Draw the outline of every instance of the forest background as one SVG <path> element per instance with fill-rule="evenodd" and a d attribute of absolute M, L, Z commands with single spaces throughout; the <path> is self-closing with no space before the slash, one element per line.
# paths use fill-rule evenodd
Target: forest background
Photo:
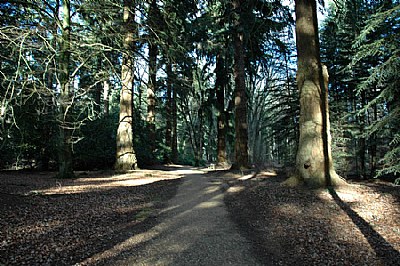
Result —
<path fill-rule="evenodd" d="M 0 2 L 1 23 L 0 34 L 0 168 L 7 169 L 33 168 L 42 170 L 61 169 L 83 170 L 110 168 L 115 167 L 121 154 L 130 154 L 129 167 L 134 168 L 160 163 L 177 163 L 199 165 L 210 163 L 236 163 L 235 150 L 240 134 L 236 129 L 235 74 L 237 58 L 234 33 L 243 32 L 243 59 L 246 105 L 248 162 L 253 165 L 273 164 L 280 166 L 294 165 L 299 138 L 300 95 L 296 86 L 296 53 L 293 10 L 281 1 L 244 0 L 240 12 L 233 7 L 236 1 L 218 0 L 212 1 L 138 0 L 110 1 L 73 0 L 38 1 L 33 0 Z M 399 25 L 399 0 L 337 0 L 318 7 L 327 16 L 320 26 L 321 57 L 329 72 L 329 97 L 333 160 L 337 171 L 342 177 L 363 179 L 381 176 L 396 179 L 400 170 L 400 140 Z"/>

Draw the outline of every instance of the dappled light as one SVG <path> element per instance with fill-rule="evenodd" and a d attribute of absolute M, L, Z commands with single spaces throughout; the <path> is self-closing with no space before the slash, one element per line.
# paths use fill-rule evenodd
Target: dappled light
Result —
<path fill-rule="evenodd" d="M 107 256 L 116 256 L 118 250 L 127 245 L 124 241 L 133 235 L 139 235 L 154 224 L 155 220 L 151 218 L 167 199 L 173 195 L 182 175 L 176 172 L 142 170 L 137 172 L 114 176 L 109 173 L 95 172 L 77 173 L 86 177 L 69 180 L 53 178 L 52 173 L 37 173 L 15 172 L 9 171 L 0 173 L 0 210 L 2 214 L 0 218 L 0 249 L 2 253 L 1 259 L 7 259 L 6 265 L 19 265 L 23 262 L 30 264 L 47 264 L 51 262 L 60 265 L 70 265 L 84 261 L 91 265 L 97 253 Z"/>
<path fill-rule="evenodd" d="M 178 264 L 193 265 L 222 265 L 224 261 L 243 264 L 239 261 L 245 261 L 244 265 L 258 265 L 257 262 L 250 260 L 245 252 L 248 247 L 243 245 L 236 232 L 232 230 L 223 202 L 223 193 L 219 183 L 211 176 L 207 178 L 197 170 L 185 175 L 184 182 L 179 189 L 176 197 L 171 200 L 166 208 L 160 211 L 159 215 L 163 218 L 161 222 L 148 232 L 132 236 L 109 249 L 95 255 L 86 261 L 96 261 L 109 262 L 110 256 L 114 259 L 113 265 L 123 264 L 160 265 L 174 265 Z M 231 253 L 235 249 L 235 255 Z"/>
<path fill-rule="evenodd" d="M 333 194 L 325 189 L 310 190 L 303 187 L 292 188 L 280 185 L 284 177 L 279 176 L 242 180 L 237 176 L 238 182 L 229 188 L 225 201 L 231 213 L 231 217 L 245 231 L 247 236 L 256 243 L 255 250 L 265 263 L 290 265 L 295 264 L 339 264 L 343 263 L 373 265 L 395 265 L 400 259 L 400 191 L 394 186 L 371 184 L 350 184 L 336 190 Z M 279 251 L 285 249 L 284 255 Z"/>
<path fill-rule="evenodd" d="M 145 171 L 138 171 L 133 173 L 114 176 L 110 177 L 96 178 L 80 178 L 72 182 L 61 180 L 57 181 L 55 186 L 47 189 L 34 190 L 27 193 L 38 193 L 48 195 L 62 193 L 68 194 L 79 193 L 83 193 L 92 191 L 112 189 L 114 188 L 123 187 L 139 186 L 144 185 L 163 180 L 166 180 L 179 178 L 182 176 L 170 175 L 164 175 L 161 173 L 156 173 L 150 174 Z"/>
<path fill-rule="evenodd" d="M 0 2 L 0 265 L 108 265 L 186 265 L 400 265 L 400 107 L 399 42 L 400 0 L 395 0 L 219 0 L 211 1 L 149 0 L 91 1 L 65 0 Z"/>

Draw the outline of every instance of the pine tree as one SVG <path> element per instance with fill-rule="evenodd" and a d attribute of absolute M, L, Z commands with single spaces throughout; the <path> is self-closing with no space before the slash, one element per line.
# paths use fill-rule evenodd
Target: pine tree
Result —
<path fill-rule="evenodd" d="M 397 24 L 400 17 L 400 3 L 394 3 L 386 2 L 381 6 L 378 12 L 370 17 L 365 26 L 356 40 L 353 46 L 357 51 L 352 61 L 352 65 L 358 64 L 360 61 L 373 58 L 375 62 L 368 70 L 368 76 L 360 82 L 357 89 L 359 93 L 370 91 L 375 91 L 375 97 L 364 106 L 361 112 L 364 112 L 374 108 L 376 115 L 378 106 L 383 109 L 382 118 L 374 121 L 365 133 L 366 137 L 370 138 L 378 134 L 390 139 L 389 144 L 390 149 L 385 154 L 381 161 L 383 167 L 378 171 L 377 175 L 394 174 L 396 175 L 400 173 L 400 137 L 398 130 L 400 123 L 400 101 L 398 96 L 400 92 L 400 80 L 399 76 L 400 62 L 399 56 L 400 52 L 399 44 L 400 36 Z"/>

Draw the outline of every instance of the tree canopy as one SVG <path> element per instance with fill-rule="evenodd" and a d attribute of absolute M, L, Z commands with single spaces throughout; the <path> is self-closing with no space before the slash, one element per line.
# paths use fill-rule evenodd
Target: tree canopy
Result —
<path fill-rule="evenodd" d="M 211 1 L 133 0 L 127 1 L 57 0 L 47 1 L 25 0 L 0 3 L 0 18 L 0 168 L 15 168 L 66 169 L 65 173 L 80 169 L 93 169 L 117 167 L 118 157 L 128 153 L 132 155 L 123 168 L 131 169 L 148 165 L 162 163 L 177 163 L 199 165 L 214 163 L 235 166 L 239 169 L 263 165 L 294 166 L 300 137 L 300 96 L 296 81 L 297 58 L 294 35 L 294 4 L 272 0 L 215 0 Z M 332 160 L 338 173 L 345 177 L 399 176 L 400 137 L 398 130 L 400 122 L 399 81 L 399 1 L 337 0 L 318 7 L 326 16 L 319 28 L 321 60 L 329 72 L 328 92 L 332 139 Z M 123 131 L 121 123 L 126 123 Z"/>

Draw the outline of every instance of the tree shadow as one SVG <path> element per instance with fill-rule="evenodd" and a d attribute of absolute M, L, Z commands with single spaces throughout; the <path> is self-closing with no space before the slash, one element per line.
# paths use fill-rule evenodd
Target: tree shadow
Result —
<path fill-rule="evenodd" d="M 333 188 L 329 188 L 329 192 L 336 203 L 351 219 L 364 236 L 370 245 L 374 250 L 379 258 L 387 265 L 397 265 L 400 261 L 400 253 L 375 230 L 374 230 L 372 226 L 360 216 L 346 203 L 342 200 Z"/>
<path fill-rule="evenodd" d="M 220 223 L 216 217 L 211 216 L 207 223 L 199 224 L 199 217 L 203 217 L 204 212 L 218 210 L 222 205 L 215 206 L 216 197 L 223 195 L 218 183 L 216 185 L 210 177 L 202 174 L 185 174 L 185 180 L 181 185 L 182 191 L 177 195 L 175 195 L 177 204 L 173 204 L 159 212 L 157 228 L 149 233 L 150 238 L 139 241 L 108 258 L 96 262 L 97 265 L 142 265 L 142 263 L 148 265 L 156 264 L 171 265 L 182 265 L 182 261 L 189 265 L 198 265 L 202 261 L 210 259 L 208 253 L 210 248 L 215 248 L 215 243 L 206 240 L 210 237 L 220 238 L 219 232 L 215 235 L 215 228 Z M 197 180 L 201 180 L 202 186 L 194 190 L 191 188 L 191 184 Z M 159 245 L 164 246 L 164 248 L 152 253 L 147 253 L 146 249 L 152 249 Z M 147 254 L 144 258 L 142 254 Z"/>
<path fill-rule="evenodd" d="M 400 260 L 399 253 L 393 246 L 385 247 L 387 242 L 380 235 L 373 245 L 369 243 L 377 232 L 368 232 L 369 225 L 356 214 L 352 216 L 362 220 L 353 224 L 348 211 L 343 211 L 337 200 L 333 200 L 324 190 L 311 190 L 306 187 L 298 187 L 294 188 L 282 186 L 281 182 L 287 178 L 279 175 L 263 179 L 259 182 L 251 183 L 241 182 L 236 185 L 243 185 L 243 189 L 225 194 L 225 201 L 233 221 L 237 224 L 244 236 L 251 241 L 254 253 L 258 256 L 264 265 L 397 265 Z M 356 230 L 363 221 L 365 230 Z"/>
<path fill-rule="evenodd" d="M 106 191 L 86 191 L 78 194 L 52 195 L 34 195 L 26 196 L 9 194 L 0 192 L 0 200 L 7 199 L 6 204 L 0 203 L 0 218 L 0 243 L 4 243 L 0 250 L 0 265 L 19 265 L 24 263 L 32 265 L 50 264 L 55 265 L 75 265 L 88 259 L 87 265 L 97 264 L 96 260 L 89 259 L 122 243 L 133 235 L 140 234 L 155 226 L 159 221 L 155 215 L 159 210 L 163 209 L 167 201 L 175 195 L 181 180 L 173 179 L 160 181 L 146 185 L 131 187 L 113 187 Z M 12 234 L 12 241 L 2 237 L 8 234 Z M 24 251 L 28 251 L 30 255 L 25 257 Z"/>

